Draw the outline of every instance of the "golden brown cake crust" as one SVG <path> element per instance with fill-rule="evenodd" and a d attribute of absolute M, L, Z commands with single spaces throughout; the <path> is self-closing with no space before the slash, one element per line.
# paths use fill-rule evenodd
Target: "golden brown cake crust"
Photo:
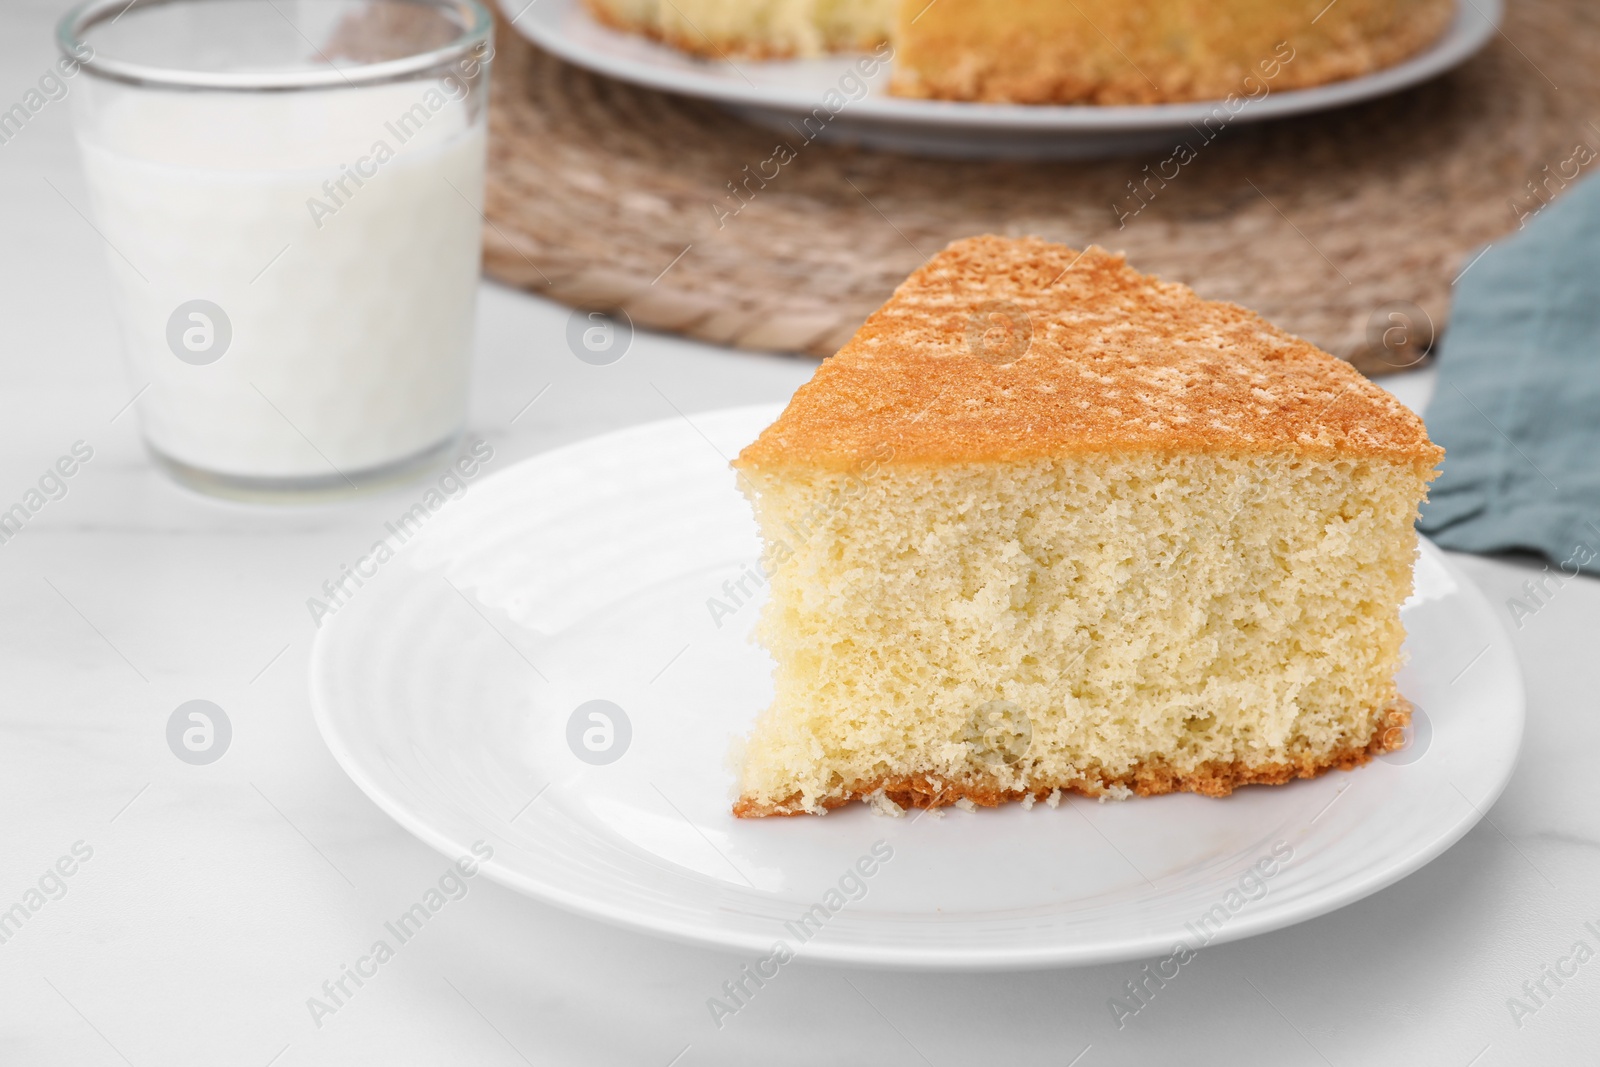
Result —
<path fill-rule="evenodd" d="M 1432 468 L 1442 456 L 1416 415 L 1346 363 L 1233 304 L 1202 299 L 1185 286 L 1141 274 L 1118 255 L 1093 246 L 1081 252 L 1042 240 L 982 236 L 955 242 L 916 272 L 796 394 L 780 417 L 734 463 L 739 468 L 852 470 L 864 463 L 913 466 L 1024 461 L 1075 454 L 1138 451 L 1372 457 Z"/>
<path fill-rule="evenodd" d="M 1121 787 L 1143 797 L 1183 791 L 1215 798 L 1227 797 L 1238 787 L 1255 784 L 1282 785 L 1296 778 L 1314 778 L 1332 769 L 1351 770 L 1384 753 L 1402 747 L 1405 727 L 1411 722 L 1411 704 L 1402 698 L 1375 718 L 1371 739 L 1365 744 L 1353 744 L 1320 757 L 1304 757 L 1294 761 L 1264 764 L 1209 762 L 1193 770 L 1179 773 L 1161 759 L 1142 761 L 1124 775 L 1097 774 L 1092 777 L 1035 785 L 1026 789 L 1005 789 L 983 779 L 932 782 L 926 775 L 888 778 L 856 785 L 840 795 L 823 800 L 822 806 L 829 810 L 879 794 L 903 808 L 943 807 L 964 799 L 987 808 L 1032 796 L 1035 801 L 1046 799 L 1054 790 L 1097 798 Z M 767 807 L 741 796 L 732 809 L 740 819 L 807 814 L 797 796 Z"/>
<path fill-rule="evenodd" d="M 897 63 L 892 89 L 896 95 L 988 102 L 1123 105 L 1249 97 L 1330 83 L 1389 67 L 1417 53 L 1438 38 L 1454 16 L 1455 0 L 1353 0 L 1305 5 L 1276 0 L 1008 0 L 1003 18 L 987 0 L 943 0 L 929 7 L 919 0 L 902 6 L 896 35 Z"/>

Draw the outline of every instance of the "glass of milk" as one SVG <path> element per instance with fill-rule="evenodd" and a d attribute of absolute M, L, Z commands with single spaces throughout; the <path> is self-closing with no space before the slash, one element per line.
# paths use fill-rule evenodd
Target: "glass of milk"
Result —
<path fill-rule="evenodd" d="M 180 482 L 203 492 L 254 499 L 293 499 L 365 489 L 410 475 L 447 458 L 464 427 L 481 238 L 491 19 L 475 0 L 168 0 L 151 4 L 90 0 L 61 20 L 57 43 L 87 75 L 74 89 L 74 117 L 95 221 L 107 251 L 118 321 L 150 453 Z"/>

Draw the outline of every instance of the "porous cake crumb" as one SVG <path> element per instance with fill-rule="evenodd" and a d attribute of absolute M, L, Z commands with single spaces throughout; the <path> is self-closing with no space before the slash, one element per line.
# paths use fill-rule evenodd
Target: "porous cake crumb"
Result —
<path fill-rule="evenodd" d="M 904 816 L 905 809 L 887 797 L 883 790 L 879 789 L 864 798 L 875 815 L 899 818 Z"/>

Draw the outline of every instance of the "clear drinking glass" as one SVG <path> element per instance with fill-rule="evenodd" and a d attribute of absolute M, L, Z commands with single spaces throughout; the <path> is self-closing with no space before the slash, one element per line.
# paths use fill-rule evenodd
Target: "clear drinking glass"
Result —
<path fill-rule="evenodd" d="M 464 427 L 481 237 L 491 19 L 473 0 L 91 0 L 59 23 L 58 46 L 89 75 L 74 96 L 74 119 L 96 222 L 106 244 L 118 320 L 146 441 L 155 458 L 180 481 L 201 491 L 254 498 L 290 498 L 363 489 L 408 475 L 445 457 Z"/>

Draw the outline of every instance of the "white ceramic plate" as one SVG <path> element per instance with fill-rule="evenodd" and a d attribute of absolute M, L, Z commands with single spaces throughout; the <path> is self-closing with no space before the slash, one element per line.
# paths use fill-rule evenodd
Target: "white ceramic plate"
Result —
<path fill-rule="evenodd" d="M 1089 800 L 889 819 L 855 804 L 824 817 L 740 821 L 731 816 L 730 743 L 770 699 L 770 659 L 748 639 L 758 605 L 746 600 L 716 625 L 707 604 L 757 560 L 757 532 L 726 461 L 778 413 L 773 406 L 720 411 L 633 428 L 537 456 L 479 484 L 445 507 L 320 629 L 312 660 L 312 697 L 321 732 L 339 763 L 378 805 L 426 843 L 455 858 L 481 840 L 494 848 L 487 876 L 551 904 L 639 930 L 765 958 L 780 939 L 801 957 L 866 965 L 977 969 L 1073 965 L 1166 954 L 1209 914 L 1215 940 L 1231 940 L 1299 922 L 1359 899 L 1413 872 L 1457 841 L 1494 802 L 1511 773 L 1523 726 L 1523 688 L 1509 642 L 1480 593 L 1434 546 L 1423 545 L 1416 596 L 1405 608 L 1411 660 L 1400 681 L 1425 723 L 1409 747 L 1360 769 L 1275 788 L 1246 788 L 1225 801 L 1182 795 L 1100 804 Z M 613 714 L 612 763 L 591 766 L 569 742 L 569 719 L 589 700 L 612 701 L 627 717 L 630 740 Z M 857 887 L 849 873 L 878 841 L 894 854 Z M 1259 887 L 1245 872 L 1274 851 L 1293 854 Z M 828 917 L 804 941 L 789 927 L 816 903 Z M 860 898 L 826 911 L 839 884 Z"/>
<path fill-rule="evenodd" d="M 1195 141 L 1194 128 L 1228 114 L 1221 101 L 1139 106 L 1035 106 L 915 100 L 888 96 L 888 65 L 875 73 L 868 94 L 847 104 L 821 129 L 820 138 L 924 154 L 982 158 L 1082 158 L 1171 146 L 1175 135 Z M 824 95 L 840 86 L 862 56 L 846 54 L 801 61 L 703 61 L 641 37 L 611 29 L 590 17 L 580 0 L 501 0 L 501 7 L 528 39 L 563 59 L 602 74 L 655 89 L 718 101 L 748 118 L 786 133 L 797 150 L 804 142 L 791 123 L 823 105 Z M 1253 122 L 1342 106 L 1385 95 L 1432 78 L 1469 58 L 1494 35 L 1502 17 L 1502 0 L 1461 0 L 1454 22 L 1434 45 L 1399 65 L 1362 77 L 1315 88 L 1270 93 L 1242 107 L 1229 122 Z"/>

